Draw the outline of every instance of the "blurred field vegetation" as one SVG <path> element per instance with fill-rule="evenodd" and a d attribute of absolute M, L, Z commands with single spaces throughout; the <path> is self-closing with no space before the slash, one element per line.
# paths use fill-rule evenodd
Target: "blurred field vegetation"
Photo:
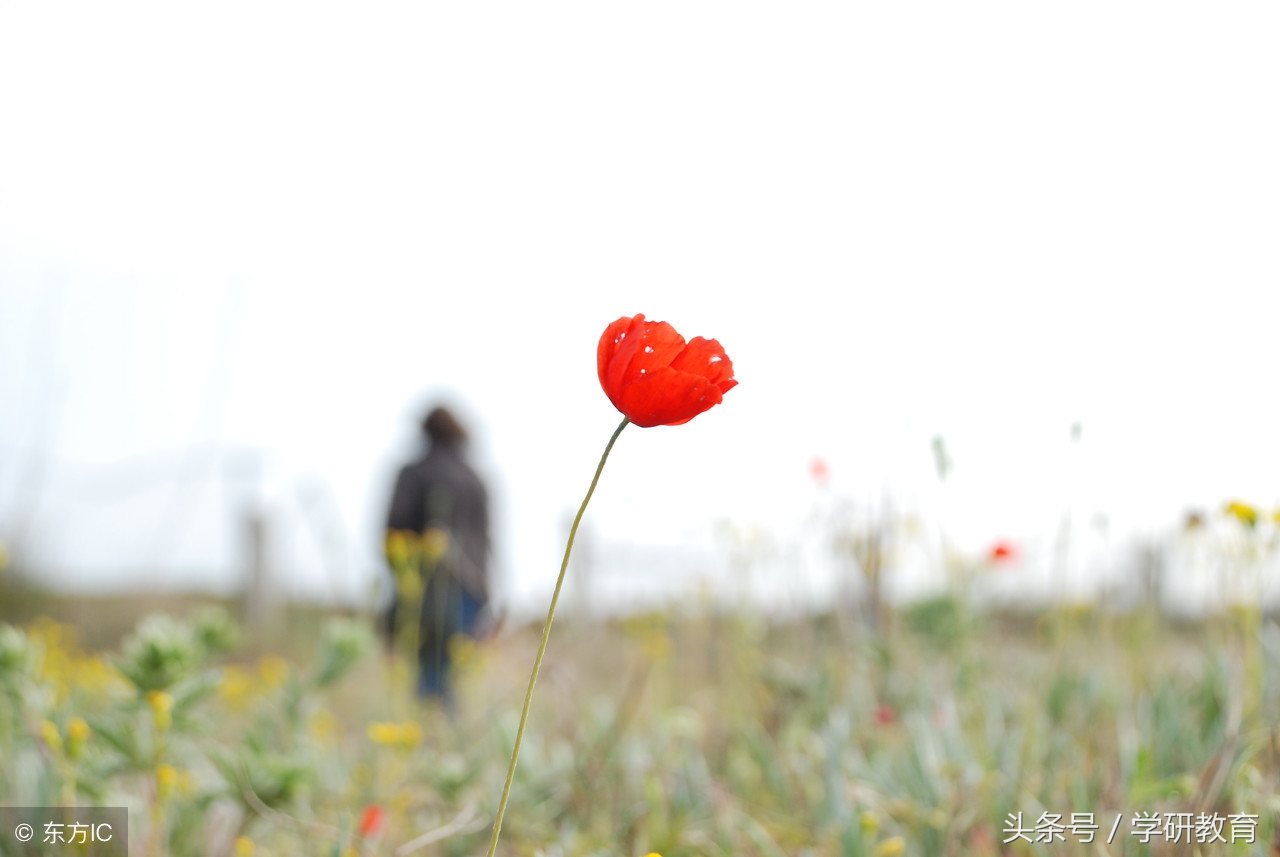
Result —
<path fill-rule="evenodd" d="M 954 593 L 885 611 L 874 632 L 866 619 L 837 613 L 773 624 L 758 616 L 697 611 L 608 622 L 557 621 L 535 703 L 499 851 L 507 855 L 779 855 L 1273 854 L 1280 794 L 1280 626 L 1255 609 L 1239 608 L 1181 625 L 1146 607 L 1122 614 L 1086 604 L 1027 614 L 980 611 Z M 484 644 L 458 642 L 461 711 L 455 723 L 410 699 L 408 666 L 385 657 L 373 636 L 371 617 L 292 609 L 276 618 L 265 637 L 248 639 L 227 605 L 189 600 L 55 598 L 10 586 L 0 598 L 6 624 L 0 624 L 0 803 L 129 805 L 133 853 L 149 855 L 471 855 L 482 851 L 501 787 L 539 627 L 515 628 Z M 1003 843 L 1008 814 L 1095 812 L 1103 837 L 1116 812 L 1258 813 L 1256 843 L 1186 849 L 1137 842 L 1124 825 L 1115 845 Z"/>

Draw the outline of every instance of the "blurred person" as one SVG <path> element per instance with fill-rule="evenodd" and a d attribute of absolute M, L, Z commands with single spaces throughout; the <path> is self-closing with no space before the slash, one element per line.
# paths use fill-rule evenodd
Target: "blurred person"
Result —
<path fill-rule="evenodd" d="M 418 570 L 423 577 L 418 639 L 419 674 L 416 688 L 419 699 L 441 701 L 450 715 L 456 709 L 451 674 L 450 639 L 459 634 L 476 637 L 489 622 L 488 591 L 489 515 L 487 488 L 464 458 L 467 432 L 448 409 L 435 406 L 421 423 L 427 446 L 425 453 L 399 470 L 387 520 L 387 545 L 392 545 L 395 531 L 414 533 L 419 536 Z M 398 612 L 405 595 L 398 590 L 383 623 L 390 645 L 394 645 Z M 388 561 L 396 562 L 388 547 Z"/>

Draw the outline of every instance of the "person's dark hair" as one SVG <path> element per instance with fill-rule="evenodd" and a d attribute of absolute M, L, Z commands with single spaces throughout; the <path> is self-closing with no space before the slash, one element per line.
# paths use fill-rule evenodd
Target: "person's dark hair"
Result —
<path fill-rule="evenodd" d="M 423 420 L 421 425 L 423 431 L 432 443 L 454 446 L 463 444 L 467 439 L 467 433 L 451 412 L 445 407 L 439 406 L 432 409 Z"/>

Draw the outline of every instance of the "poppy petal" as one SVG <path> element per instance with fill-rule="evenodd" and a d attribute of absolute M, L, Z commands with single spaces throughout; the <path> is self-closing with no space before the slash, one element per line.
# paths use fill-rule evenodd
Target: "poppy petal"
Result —
<path fill-rule="evenodd" d="M 636 316 L 640 323 L 634 323 L 619 344 L 610 361 L 604 383 L 606 389 L 618 389 L 629 383 L 641 380 L 657 371 L 670 365 L 672 361 L 685 348 L 685 340 L 666 322 L 643 322 L 643 316 Z"/>
<path fill-rule="evenodd" d="M 733 366 L 720 343 L 713 339 L 696 337 L 689 341 L 685 348 L 671 363 L 672 368 L 704 377 L 719 388 L 722 393 L 726 392 L 738 383 L 733 377 Z"/>
<path fill-rule="evenodd" d="M 620 318 L 609 325 L 602 335 L 598 345 L 598 372 L 600 383 L 607 389 L 606 376 L 607 370 L 619 348 L 634 324 L 643 323 L 644 315 L 638 315 L 633 318 Z"/>
<path fill-rule="evenodd" d="M 649 376 L 628 384 L 622 391 L 620 408 L 637 426 L 677 425 L 688 421 L 721 401 L 722 395 L 718 387 L 703 378 L 667 367 Z"/>

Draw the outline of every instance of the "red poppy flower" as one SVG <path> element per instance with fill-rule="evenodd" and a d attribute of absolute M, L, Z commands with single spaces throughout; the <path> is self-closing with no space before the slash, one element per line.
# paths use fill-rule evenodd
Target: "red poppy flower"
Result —
<path fill-rule="evenodd" d="M 647 321 L 641 313 L 633 318 L 620 318 L 606 328 L 598 344 L 598 374 L 603 389 L 615 407 L 638 427 L 683 424 L 721 402 L 723 394 L 736 385 L 731 362 L 717 340 L 696 337 L 688 342 L 668 323 Z"/>
<path fill-rule="evenodd" d="M 1002 563 L 1011 561 L 1016 558 L 1017 550 L 1013 545 L 1005 541 L 998 541 L 991 548 L 989 554 L 990 561 L 997 563 Z"/>
<path fill-rule="evenodd" d="M 360 836 L 366 838 L 377 835 L 385 824 L 386 812 L 382 807 L 376 804 L 371 804 L 364 807 L 358 827 Z"/>

